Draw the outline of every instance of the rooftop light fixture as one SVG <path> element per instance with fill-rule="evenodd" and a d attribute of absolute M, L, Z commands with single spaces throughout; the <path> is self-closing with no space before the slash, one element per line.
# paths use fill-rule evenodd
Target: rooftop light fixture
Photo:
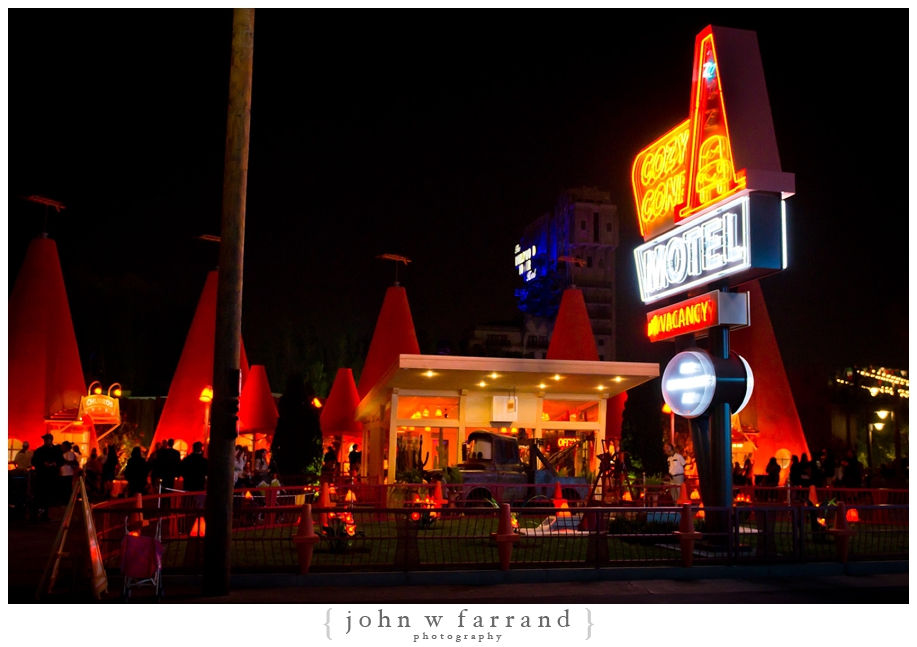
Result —
<path fill-rule="evenodd" d="M 555 374 L 552 379 L 556 380 L 554 381 L 558 381 L 562 378 L 561 377 L 559 374 Z"/>
<path fill-rule="evenodd" d="M 492 379 L 496 379 L 500 376 L 497 373 L 493 372 L 490 374 L 490 378 Z"/>
<path fill-rule="evenodd" d="M 888 416 L 890 412 L 886 410 L 881 410 L 876 412 L 876 414 L 881 420 L 885 420 Z"/>
<path fill-rule="evenodd" d="M 484 387 L 486 386 L 486 382 L 482 381 L 478 383 L 479 388 L 480 387 Z"/>
<path fill-rule="evenodd" d="M 546 384 L 542 383 L 541 383 L 537 386 L 542 389 L 546 388 Z"/>
<path fill-rule="evenodd" d="M 618 376 L 614 378 L 614 381 L 617 383 L 621 383 L 619 382 L 623 381 L 623 378 L 619 376 Z"/>
<path fill-rule="evenodd" d="M 211 385 L 206 385 L 199 396 L 199 400 L 203 402 L 208 403 L 212 402 L 213 396 L 213 391 Z"/>
<path fill-rule="evenodd" d="M 431 370 L 428 370 L 422 374 L 425 376 L 428 377 L 432 377 L 436 374 Z"/>

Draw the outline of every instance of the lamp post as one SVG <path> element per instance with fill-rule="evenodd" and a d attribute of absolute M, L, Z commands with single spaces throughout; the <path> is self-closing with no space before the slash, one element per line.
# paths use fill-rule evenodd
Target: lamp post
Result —
<path fill-rule="evenodd" d="M 665 403 L 662 409 L 663 413 L 666 413 L 670 415 L 670 436 L 669 441 L 674 448 L 675 444 L 675 412 L 671 409 L 667 403 Z"/>
<path fill-rule="evenodd" d="M 204 434 L 205 444 L 209 444 L 210 411 L 213 395 L 212 386 L 208 385 L 203 388 L 199 400 L 205 404 L 204 419 Z"/>

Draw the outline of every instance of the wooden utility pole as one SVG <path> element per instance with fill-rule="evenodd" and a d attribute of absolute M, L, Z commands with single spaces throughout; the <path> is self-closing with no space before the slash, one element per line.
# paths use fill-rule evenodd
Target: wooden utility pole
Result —
<path fill-rule="evenodd" d="M 230 570 L 230 535 L 232 527 L 234 447 L 236 443 L 240 386 L 240 353 L 244 236 L 252 83 L 254 9 L 233 9 L 231 65 L 224 168 L 224 177 L 214 356 L 213 389 L 205 518 L 206 527 L 202 591 L 204 595 L 228 595 Z"/>

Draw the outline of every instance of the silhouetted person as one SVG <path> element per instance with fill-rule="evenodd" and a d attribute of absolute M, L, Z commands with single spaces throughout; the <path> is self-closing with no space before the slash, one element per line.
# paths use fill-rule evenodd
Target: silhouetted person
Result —
<path fill-rule="evenodd" d="M 765 469 L 766 476 L 765 485 L 771 486 L 775 486 L 779 485 L 779 478 L 781 469 L 775 457 L 771 457 Z"/>
<path fill-rule="evenodd" d="M 149 467 L 147 461 L 143 458 L 140 446 L 135 446 L 132 451 L 127 463 L 124 474 L 128 484 L 128 495 L 142 494 L 146 494 L 148 490 L 148 483 Z"/>
<path fill-rule="evenodd" d="M 43 445 L 34 451 L 32 459 L 32 465 L 35 469 L 34 493 L 37 518 L 43 521 L 50 521 L 49 511 L 55 502 L 56 492 L 59 476 L 59 470 L 64 461 L 61 448 L 53 444 L 53 435 L 49 433 L 43 436 Z"/>
<path fill-rule="evenodd" d="M 163 489 L 173 489 L 175 484 L 175 480 L 179 475 L 179 470 L 182 458 L 179 451 L 174 448 L 174 439 L 168 439 L 163 445 L 157 453 L 156 462 L 156 466 Z"/>
<path fill-rule="evenodd" d="M 183 479 L 183 487 L 186 492 L 199 492 L 191 498 L 192 507 L 203 508 L 205 501 L 206 480 L 208 465 L 208 461 L 203 455 L 203 444 L 199 440 L 192 445 L 192 452 L 183 459 L 180 466 L 180 473 Z"/>
<path fill-rule="evenodd" d="M 188 492 L 203 492 L 206 488 L 207 464 L 207 460 L 203 455 L 203 444 L 198 441 L 193 444 L 191 453 L 180 463 L 180 473 L 183 479 L 183 489 Z"/>

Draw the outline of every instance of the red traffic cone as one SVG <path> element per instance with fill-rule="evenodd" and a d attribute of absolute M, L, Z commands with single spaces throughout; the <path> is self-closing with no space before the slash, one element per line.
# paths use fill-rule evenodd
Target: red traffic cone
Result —
<path fill-rule="evenodd" d="M 313 524 L 311 508 L 311 504 L 304 504 L 300 519 L 297 535 L 292 538 L 296 548 L 299 560 L 299 570 L 300 574 L 308 574 L 315 545 L 320 541 L 320 537 L 315 534 Z"/>
<path fill-rule="evenodd" d="M 841 563 L 846 564 L 847 562 L 850 538 L 854 532 L 849 526 L 846 516 L 846 504 L 842 501 L 837 504 L 835 515 L 835 523 L 834 528 L 828 530 L 829 534 L 833 535 L 838 559 Z"/>
<path fill-rule="evenodd" d="M 513 543 L 520 540 L 521 536 L 515 533 L 512 526 L 512 518 L 509 504 L 503 503 L 500 507 L 500 513 L 497 533 L 492 536 L 498 544 L 498 552 L 500 560 L 500 566 L 503 571 L 509 570 Z"/>
<path fill-rule="evenodd" d="M 676 503 L 680 505 L 687 504 L 691 503 L 688 492 L 686 482 L 682 482 L 679 497 Z"/>
<path fill-rule="evenodd" d="M 693 562 L 693 553 L 695 541 L 702 537 L 702 533 L 696 532 L 694 526 L 693 517 L 694 517 L 690 504 L 683 504 L 682 509 L 679 530 L 673 533 L 679 538 L 683 564 L 686 567 L 690 567 Z"/>
<path fill-rule="evenodd" d="M 446 503 L 443 494 L 442 481 L 436 481 L 435 486 L 433 497 L 434 507 L 437 508 L 442 508 L 444 503 Z"/>
<path fill-rule="evenodd" d="M 555 482 L 555 488 L 552 500 L 555 508 L 560 508 L 564 506 L 567 502 L 563 495 L 560 482 Z"/>
<path fill-rule="evenodd" d="M 810 485 L 809 489 L 808 498 L 809 502 L 814 506 L 818 508 L 819 504 L 817 492 L 815 485 Z"/>

